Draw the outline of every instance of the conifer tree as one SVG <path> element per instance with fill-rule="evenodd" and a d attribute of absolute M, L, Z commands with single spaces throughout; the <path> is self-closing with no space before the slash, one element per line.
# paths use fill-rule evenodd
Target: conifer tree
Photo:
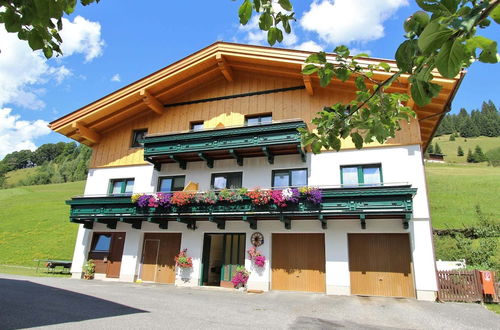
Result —
<path fill-rule="evenodd" d="M 462 146 L 458 146 L 457 151 L 457 156 L 461 157 L 464 156 L 464 152 L 462 148 L 460 147 Z"/>
<path fill-rule="evenodd" d="M 487 160 L 486 157 L 481 148 L 479 145 L 476 145 L 475 149 L 473 154 L 474 162 L 483 162 Z"/>
<path fill-rule="evenodd" d="M 427 151 L 428 154 L 434 153 L 434 148 L 431 142 L 428 146 Z"/>
<path fill-rule="evenodd" d="M 437 154 L 442 154 L 442 151 L 438 143 L 435 144 L 434 153 Z"/>
<path fill-rule="evenodd" d="M 474 159 L 472 151 L 469 148 L 467 156 L 467 161 L 468 163 L 472 163 L 475 162 Z"/>

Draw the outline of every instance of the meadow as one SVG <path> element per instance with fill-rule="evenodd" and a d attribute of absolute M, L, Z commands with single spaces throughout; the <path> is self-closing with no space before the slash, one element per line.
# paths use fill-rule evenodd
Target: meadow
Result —
<path fill-rule="evenodd" d="M 448 163 L 467 163 L 466 159 L 467 153 L 469 149 L 474 153 L 474 148 L 478 145 L 481 147 L 483 152 L 485 153 L 493 148 L 500 147 L 500 137 L 487 137 L 483 136 L 479 137 L 467 138 L 458 137 L 453 141 L 449 141 L 450 135 L 442 135 L 444 136 L 434 137 L 432 141 L 432 145 L 438 143 L 441 149 L 443 154 L 445 154 L 444 160 Z M 464 151 L 464 156 L 457 156 L 457 151 L 459 145 Z"/>

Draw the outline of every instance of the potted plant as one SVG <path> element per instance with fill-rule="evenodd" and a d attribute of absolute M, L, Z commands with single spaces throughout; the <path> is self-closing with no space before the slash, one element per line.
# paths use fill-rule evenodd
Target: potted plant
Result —
<path fill-rule="evenodd" d="M 83 278 L 86 280 L 90 280 L 94 278 L 95 270 L 95 264 L 93 260 L 91 259 L 90 259 L 84 264 L 83 269 Z"/>
<path fill-rule="evenodd" d="M 244 266 L 238 266 L 234 275 L 231 281 L 236 289 L 244 289 L 248 280 L 250 273 L 248 270 L 246 270 Z"/>
<path fill-rule="evenodd" d="M 183 249 L 175 258 L 176 266 L 180 268 L 192 268 L 193 266 L 192 257 L 188 257 L 187 254 L 187 249 Z"/>

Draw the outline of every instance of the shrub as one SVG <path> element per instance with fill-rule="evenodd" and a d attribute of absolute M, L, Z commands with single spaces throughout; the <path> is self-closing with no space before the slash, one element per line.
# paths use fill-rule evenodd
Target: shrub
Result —
<path fill-rule="evenodd" d="M 496 167 L 500 166 L 500 147 L 497 147 L 487 152 L 486 155 L 489 165 Z"/>

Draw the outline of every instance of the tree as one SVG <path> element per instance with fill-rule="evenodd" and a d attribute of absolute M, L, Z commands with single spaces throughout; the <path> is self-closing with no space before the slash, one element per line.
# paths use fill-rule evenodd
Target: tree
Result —
<path fill-rule="evenodd" d="M 488 151 L 486 154 L 486 156 L 488 160 L 489 165 L 496 167 L 499 167 L 500 165 L 500 147 L 498 147 Z"/>
<path fill-rule="evenodd" d="M 462 148 L 460 147 L 462 146 L 458 146 L 457 151 L 457 156 L 461 157 L 464 156 L 464 152 Z"/>
<path fill-rule="evenodd" d="M 63 23 L 62 18 L 64 14 L 68 15 L 74 12 L 77 4 L 77 0 L 0 0 L 0 23 L 3 23 L 7 32 L 16 33 L 19 39 L 26 41 L 32 50 L 42 50 L 46 58 L 51 58 L 54 52 L 59 55 L 63 55 L 60 46 L 63 41 L 59 33 L 63 28 Z M 80 3 L 85 6 L 94 2 L 98 3 L 101 0 L 80 0 Z"/>
<path fill-rule="evenodd" d="M 436 142 L 434 150 L 434 153 L 438 154 L 442 154 L 442 151 L 438 143 Z"/>
<path fill-rule="evenodd" d="M 455 141 L 455 134 L 454 133 L 450 135 L 449 140 L 450 141 Z"/>
<path fill-rule="evenodd" d="M 480 146 L 478 145 L 476 145 L 475 149 L 473 154 L 474 162 L 483 162 L 487 160 L 487 159 L 482 150 Z"/>
<path fill-rule="evenodd" d="M 395 54 L 398 70 L 385 80 L 375 80 L 373 74 L 375 70 L 391 72 L 391 66 L 384 62 L 374 65 L 362 65 L 357 60 L 362 54 L 351 57 L 349 49 L 343 45 L 334 49 L 334 63 L 328 60 L 325 52 L 319 52 L 308 57 L 302 73 L 306 75 L 317 74 L 322 86 L 327 86 L 334 78 L 344 82 L 353 77 L 357 91 L 355 99 L 345 103 L 337 103 L 329 107 L 325 107 L 312 122 L 318 128 L 314 133 L 300 128 L 303 146 L 310 145 L 314 153 L 319 153 L 322 148 L 340 150 L 343 139 L 350 137 L 357 148 L 362 148 L 363 144 L 375 141 L 382 143 L 394 136 L 400 128 L 400 121 L 415 117 L 415 113 L 405 105 L 410 96 L 404 94 L 387 92 L 387 88 L 403 74 L 409 74 L 410 91 L 411 97 L 418 106 L 425 106 L 442 90 L 439 85 L 432 82 L 434 68 L 445 78 L 454 78 L 463 67 L 469 67 L 473 62 L 498 63 L 497 42 L 476 34 L 481 29 L 488 27 L 491 23 L 490 16 L 495 22 L 500 24 L 500 0 L 415 0 L 422 10 L 417 11 L 404 22 L 405 36 L 406 40 L 399 46 Z M 248 24 L 254 11 L 259 17 L 259 28 L 267 33 L 268 44 L 272 45 L 283 40 L 283 32 L 291 33 L 290 21 L 295 19 L 292 5 L 289 0 L 278 0 L 275 9 L 272 0 L 243 0 L 238 12 L 241 25 Z"/>
<path fill-rule="evenodd" d="M 476 137 L 480 135 L 479 130 L 475 123 L 474 122 L 470 117 L 467 117 L 463 123 L 460 129 L 460 132 L 461 136 L 466 138 L 471 137 Z"/>
<path fill-rule="evenodd" d="M 432 143 L 431 142 L 428 146 L 427 151 L 427 153 L 431 154 L 434 153 L 434 148 Z"/>
<path fill-rule="evenodd" d="M 467 161 L 468 163 L 472 163 L 475 162 L 472 151 L 469 148 L 467 155 Z"/>

